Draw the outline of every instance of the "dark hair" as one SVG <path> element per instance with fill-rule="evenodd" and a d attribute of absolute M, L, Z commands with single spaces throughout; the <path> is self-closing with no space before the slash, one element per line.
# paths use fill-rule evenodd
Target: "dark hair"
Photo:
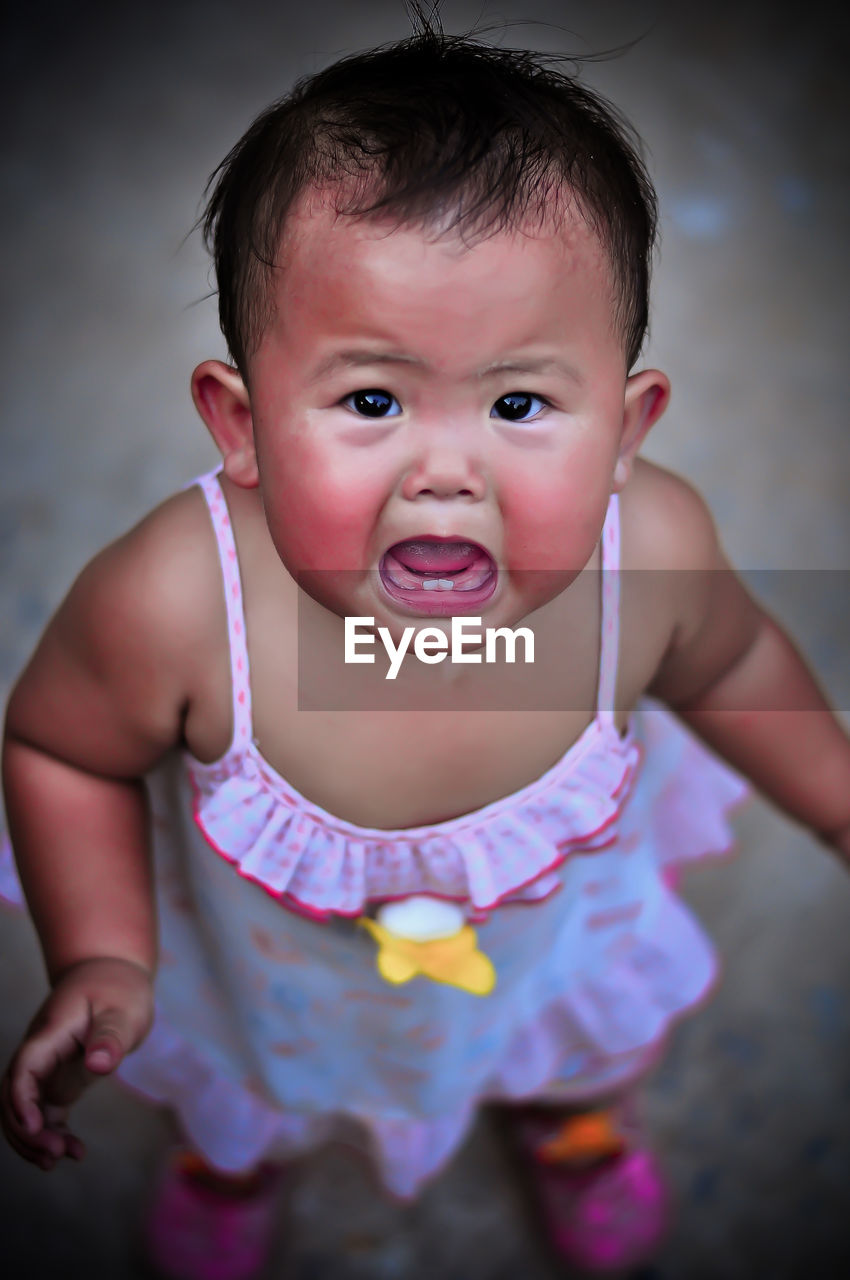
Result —
<path fill-rule="evenodd" d="M 638 356 L 647 326 L 650 259 L 656 231 L 656 198 L 632 128 L 612 106 L 564 72 L 547 67 L 541 54 L 493 47 L 468 37 L 453 37 L 427 26 L 412 38 L 346 57 L 298 84 L 261 114 L 210 177 L 205 194 L 210 196 L 200 222 L 215 263 L 221 327 L 232 357 L 242 374 L 271 314 L 269 282 L 278 256 L 284 222 L 296 199 L 309 187 L 334 186 L 339 193 L 338 212 L 355 216 L 386 215 L 408 225 L 435 225 L 475 237 L 545 219 L 572 200 L 602 242 L 612 265 L 616 323 L 623 336 L 629 369 Z"/>

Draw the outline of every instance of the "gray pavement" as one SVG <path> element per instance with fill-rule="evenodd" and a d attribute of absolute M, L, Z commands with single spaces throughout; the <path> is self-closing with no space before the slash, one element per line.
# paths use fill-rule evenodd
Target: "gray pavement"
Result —
<path fill-rule="evenodd" d="M 300 76 L 346 51 L 407 34 L 401 2 L 321 0 L 310 6 L 254 0 L 114 6 L 34 3 L 4 31 L 3 279 L 0 504 L 0 695 L 4 693 L 75 573 L 97 549 L 214 459 L 186 390 L 194 363 L 223 352 L 203 252 L 191 229 L 205 178 L 258 110 Z M 586 53 L 637 42 L 620 56 L 588 63 L 584 77 L 619 103 L 645 137 L 664 215 L 647 360 L 671 374 L 674 400 L 646 453 L 692 479 L 712 503 L 730 554 L 795 633 L 839 707 L 850 708 L 847 661 L 850 440 L 846 420 L 848 143 L 848 19 L 820 0 L 803 10 L 719 0 L 713 5 L 520 0 L 504 4 L 445 2 L 448 30 L 507 17 L 543 23 L 508 29 L 506 42 Z M 734 861 L 690 874 L 685 891 L 719 943 L 726 974 L 713 1002 L 678 1029 L 650 1088 L 650 1116 L 677 1194 L 678 1219 L 650 1274 L 661 1280 L 830 1280 L 850 1270 L 850 878 L 806 835 L 757 800 L 737 820 L 741 848 Z M 268 1278 L 546 1280 L 558 1274 L 540 1250 L 506 1155 L 486 1115 L 451 1168 L 410 1208 L 384 1202 L 350 1152 L 327 1150 L 293 1170 L 282 1199 L 280 1241 Z M 90 1148 L 86 1162 L 44 1176 L 0 1146 L 0 1235 L 8 1242 L 9 1280 L 82 1274 L 93 1280 L 142 1276 L 135 1226 L 152 1177 L 174 1135 L 167 1118 L 111 1082 L 82 1101 L 78 1121 Z M 27 919 L 0 910 L 0 1053 L 6 1058 L 45 989 L 37 945 Z"/>

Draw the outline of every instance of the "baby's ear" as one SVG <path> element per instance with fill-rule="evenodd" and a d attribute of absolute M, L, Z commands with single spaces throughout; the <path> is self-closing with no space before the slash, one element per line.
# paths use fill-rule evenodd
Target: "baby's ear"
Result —
<path fill-rule="evenodd" d="M 249 395 L 241 376 L 236 369 L 217 360 L 208 360 L 199 365 L 194 371 L 191 382 L 192 397 L 196 407 L 222 454 L 224 474 L 235 484 L 244 488 L 255 488 L 259 482 Z"/>
<path fill-rule="evenodd" d="M 628 378 L 626 385 L 623 422 L 619 452 L 614 474 L 614 491 L 619 493 L 628 481 L 636 455 L 648 431 L 664 412 L 669 402 L 671 389 L 668 377 L 658 370 L 651 369 L 642 371 Z"/>

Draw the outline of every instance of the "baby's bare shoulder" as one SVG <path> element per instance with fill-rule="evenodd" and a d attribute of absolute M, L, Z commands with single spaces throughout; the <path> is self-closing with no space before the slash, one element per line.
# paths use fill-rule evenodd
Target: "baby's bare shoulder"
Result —
<path fill-rule="evenodd" d="M 81 574 L 68 600 L 99 614 L 107 608 L 112 617 L 141 627 L 148 638 L 162 634 L 164 644 L 178 647 L 203 632 L 210 612 L 221 596 L 220 572 L 213 534 L 204 498 L 196 487 L 171 496 L 98 555 Z"/>
<path fill-rule="evenodd" d="M 226 636 L 223 599 L 215 541 L 203 497 L 198 490 L 185 491 L 164 502 L 124 535 L 105 548 L 84 568 L 50 623 L 16 686 L 8 707 L 11 730 L 60 756 L 100 772 L 141 772 L 179 739 L 186 710 L 215 636 Z"/>
<path fill-rule="evenodd" d="M 723 562 L 715 523 L 706 502 L 694 487 L 673 472 L 643 459 L 637 459 L 631 479 L 621 494 L 622 560 L 624 568 L 668 570 L 698 570 L 719 568 Z"/>
<path fill-rule="evenodd" d="M 758 624 L 758 609 L 723 554 L 714 521 L 704 500 L 690 484 L 665 469 L 642 461 L 623 494 L 623 563 L 626 568 L 660 571 L 627 574 L 625 590 L 642 603 L 644 616 L 649 616 L 665 643 L 659 649 L 660 658 L 648 691 L 675 706 L 682 706 L 712 684 L 748 649 Z"/>

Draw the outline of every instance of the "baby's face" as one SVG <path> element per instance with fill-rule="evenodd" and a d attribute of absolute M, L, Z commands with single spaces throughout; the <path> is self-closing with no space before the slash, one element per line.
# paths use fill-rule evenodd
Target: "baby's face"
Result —
<path fill-rule="evenodd" d="M 415 617 L 435 623 L 457 613 L 482 617 L 485 626 L 512 625 L 562 590 L 589 561 L 600 534 L 621 444 L 626 378 L 622 340 L 615 330 L 609 269 L 604 250 L 581 219 L 567 217 L 559 235 L 501 233 L 466 249 L 454 235 L 431 243 L 421 231 L 344 218 L 316 202 L 290 218 L 274 300 L 275 311 L 250 366 L 251 406 L 262 497 L 272 539 L 285 565 L 319 601 L 340 615 L 372 616 L 395 635 Z"/>

